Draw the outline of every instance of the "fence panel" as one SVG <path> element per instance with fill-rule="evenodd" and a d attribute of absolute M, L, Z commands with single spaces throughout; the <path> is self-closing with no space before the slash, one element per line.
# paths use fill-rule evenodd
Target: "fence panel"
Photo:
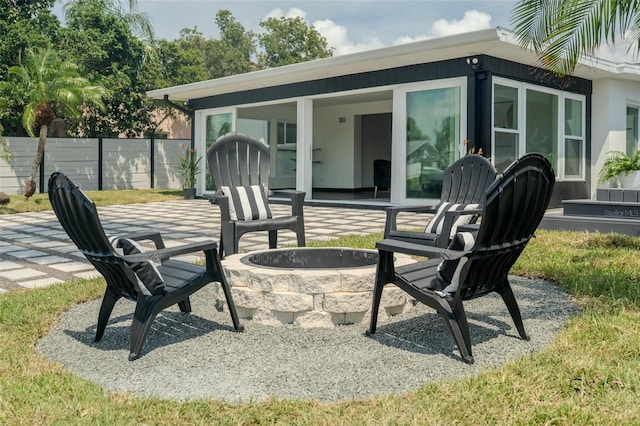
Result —
<path fill-rule="evenodd" d="M 98 140 L 89 138 L 47 138 L 47 142 L 45 148 L 44 163 L 45 177 L 45 187 L 51 173 L 55 171 L 62 171 L 76 184 L 84 190 L 99 190 L 99 185 Z M 35 149 L 32 155 L 35 155 Z"/>
<path fill-rule="evenodd" d="M 102 167 L 102 189 L 150 189 L 152 172 L 154 188 L 182 189 L 182 181 L 177 169 L 179 161 L 177 154 L 181 151 L 180 144 L 190 146 L 190 139 L 153 139 L 153 158 L 151 158 L 151 139 L 125 139 L 103 138 L 103 146 L 102 165 L 100 165 L 99 138 L 57 138 L 49 137 L 45 149 L 44 164 L 45 186 L 49 175 L 55 171 L 62 171 L 84 190 L 98 190 L 100 182 L 100 171 Z M 0 160 L 0 191 L 9 194 L 20 194 L 24 192 L 24 184 L 30 174 L 37 147 L 37 140 L 27 137 L 5 137 L 14 155 L 13 161 Z M 46 191 L 46 188 L 37 187 L 37 191 Z M 35 181 L 39 183 L 39 172 Z"/>
<path fill-rule="evenodd" d="M 0 159 L 0 191 L 9 194 L 16 194 L 24 192 L 24 183 L 29 178 L 33 162 L 37 148 L 37 141 L 31 138 L 17 137 L 8 137 L 4 137 L 13 153 L 15 157 L 10 162 Z"/>

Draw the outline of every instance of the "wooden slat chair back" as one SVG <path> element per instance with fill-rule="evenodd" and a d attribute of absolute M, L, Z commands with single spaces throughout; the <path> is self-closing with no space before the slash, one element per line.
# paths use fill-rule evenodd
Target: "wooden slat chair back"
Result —
<path fill-rule="evenodd" d="M 495 180 L 498 172 L 488 159 L 479 155 L 466 155 L 453 163 L 444 172 L 440 199 L 437 205 L 408 206 L 390 207 L 386 209 L 385 238 L 390 238 L 408 242 L 444 247 L 448 246 L 450 234 L 455 233 L 456 221 L 465 215 L 474 224 L 479 215 L 479 208 L 468 208 L 466 212 L 452 211 L 443 214 L 443 223 L 441 232 L 432 232 L 427 225 L 424 232 L 397 231 L 397 215 L 403 212 L 425 213 L 431 215 L 436 215 L 440 212 L 443 205 L 453 206 L 457 204 L 459 209 L 467 208 L 464 206 L 481 205 L 483 201 L 484 193 Z M 416 223 L 416 227 L 421 225 Z"/>
<path fill-rule="evenodd" d="M 306 245 L 305 238 L 303 208 L 305 192 L 293 190 L 281 190 L 273 191 L 269 189 L 270 152 L 269 147 L 249 135 L 238 133 L 228 133 L 214 142 L 206 153 L 210 172 L 217 190 L 215 198 L 210 201 L 219 205 L 221 218 L 220 241 L 220 256 L 237 253 L 240 238 L 247 232 L 268 231 L 270 248 L 277 248 L 277 234 L 278 230 L 288 229 L 296 233 L 298 246 L 302 247 Z M 264 193 L 264 203 L 268 216 L 264 218 L 239 219 L 232 216 L 231 211 L 233 204 L 233 198 L 221 191 L 222 187 L 234 188 L 255 186 L 259 185 Z M 291 205 L 291 216 L 272 217 L 268 205 L 268 196 L 279 194 L 290 199 Z"/>
<path fill-rule="evenodd" d="M 103 229 L 95 204 L 63 173 L 55 172 L 50 177 L 48 185 L 48 193 L 51 204 L 60 224 L 81 252 L 104 278 L 107 284 L 98 317 L 95 341 L 101 340 L 115 303 L 122 297 L 136 302 L 131 329 L 131 343 L 129 360 L 134 360 L 140 357 L 143 346 L 156 315 L 167 307 L 177 304 L 182 312 L 191 312 L 190 295 L 211 282 L 219 282 L 223 289 L 232 319 L 235 331 L 242 330 L 217 251 L 217 244 L 213 241 L 207 241 L 169 248 L 165 248 L 162 238 L 158 232 L 139 233 L 119 236 L 134 241 L 149 240 L 154 242 L 157 250 L 127 255 L 117 253 Z M 133 268 L 140 263 L 151 261 L 159 263 L 158 270 L 164 282 L 163 289 L 156 294 L 144 294 L 140 281 Z M 205 267 L 182 261 L 171 260 L 171 256 L 178 256 L 203 251 L 206 263 Z"/>
<path fill-rule="evenodd" d="M 510 165 L 487 189 L 483 203 L 482 220 L 470 241 L 470 247 L 458 250 L 447 249 L 391 239 L 378 241 L 379 261 L 375 285 L 369 334 L 375 333 L 379 305 L 383 287 L 388 283 L 394 283 L 422 303 L 435 309 L 446 321 L 464 361 L 473 364 L 470 336 L 463 301 L 482 296 L 494 292 L 500 294 L 521 337 L 527 339 L 518 305 L 508 280 L 508 273 L 534 234 L 549 204 L 555 183 L 555 177 L 551 164 L 541 155 L 532 153 L 524 156 Z M 394 268 L 392 255 L 397 252 L 430 258 L 415 264 Z M 452 279 L 442 284 L 442 271 L 446 268 L 454 268 L 458 274 L 455 283 Z"/>

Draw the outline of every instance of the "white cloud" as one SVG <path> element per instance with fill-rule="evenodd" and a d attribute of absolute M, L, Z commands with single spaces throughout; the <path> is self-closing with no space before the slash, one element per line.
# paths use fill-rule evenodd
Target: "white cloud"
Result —
<path fill-rule="evenodd" d="M 474 10 L 468 10 L 460 20 L 452 20 L 440 19 L 434 22 L 428 35 L 408 36 L 402 36 L 395 40 L 393 44 L 396 45 L 434 38 L 466 32 L 474 31 L 484 29 L 491 28 L 491 16 L 485 13 Z"/>
<path fill-rule="evenodd" d="M 450 20 L 440 19 L 433 23 L 429 34 L 413 36 L 402 36 L 393 41 L 394 45 L 402 44 L 431 38 L 484 29 L 491 27 L 491 15 L 475 10 L 468 10 L 460 20 Z M 336 56 L 384 47 L 386 45 L 376 36 L 365 37 L 360 43 L 350 40 L 347 27 L 340 25 L 329 19 L 313 21 L 312 26 L 326 39 L 329 46 L 334 48 L 334 56 Z M 306 20 L 306 12 L 298 8 L 292 8 L 285 12 L 282 8 L 276 8 L 268 13 L 264 19 L 272 17 L 278 18 L 285 17 L 289 18 L 300 17 Z"/>
<path fill-rule="evenodd" d="M 364 42 L 356 43 L 350 40 L 348 36 L 348 31 L 346 27 L 337 24 L 330 20 L 327 19 L 315 21 L 313 24 L 314 28 L 324 37 L 326 38 L 328 46 L 335 48 L 333 56 L 337 56 L 367 50 L 384 47 L 384 43 L 376 37 L 367 37 Z"/>
<path fill-rule="evenodd" d="M 464 13 L 463 19 L 449 21 L 445 19 L 441 19 L 436 21 L 432 24 L 431 31 L 433 37 L 440 37 L 455 34 L 491 28 L 491 16 L 485 13 L 474 10 L 469 10 Z"/>
<path fill-rule="evenodd" d="M 265 15 L 265 19 L 272 18 L 283 18 L 281 17 L 289 18 L 293 18 L 300 17 L 306 20 L 306 12 L 299 8 L 293 8 L 289 9 L 286 13 L 280 8 L 276 8 Z"/>

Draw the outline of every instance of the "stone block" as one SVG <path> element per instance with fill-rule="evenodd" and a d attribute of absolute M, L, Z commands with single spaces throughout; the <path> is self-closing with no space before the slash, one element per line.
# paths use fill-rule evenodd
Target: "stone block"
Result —
<path fill-rule="evenodd" d="M 322 311 L 323 309 L 324 297 L 325 299 L 324 294 L 314 294 L 313 297 L 313 310 L 316 311 Z"/>
<path fill-rule="evenodd" d="M 306 312 L 294 314 L 293 326 L 299 326 L 303 328 L 333 328 L 334 324 L 332 320 L 332 315 L 328 313 L 324 312 L 314 311 L 308 311 Z"/>
<path fill-rule="evenodd" d="M 261 324 L 271 326 L 281 326 L 284 324 L 291 324 L 293 321 L 293 313 L 287 312 L 289 313 L 278 312 L 263 308 L 259 308 L 255 310 L 252 320 Z"/>
<path fill-rule="evenodd" d="M 341 291 L 350 292 L 373 291 L 375 280 L 375 266 L 373 271 L 369 268 L 365 268 L 358 270 L 353 269 L 351 270 L 345 270 L 341 271 Z"/>
<path fill-rule="evenodd" d="M 249 288 L 239 287 L 232 287 L 231 290 L 233 301 L 236 306 L 241 307 L 248 309 L 255 309 L 264 306 L 264 293 L 260 291 L 254 290 Z"/>
<path fill-rule="evenodd" d="M 273 292 L 265 294 L 264 307 L 271 310 L 285 312 L 293 312 L 308 311 L 313 309 L 313 295 L 288 292 Z"/>
<path fill-rule="evenodd" d="M 394 285 L 389 284 L 384 287 L 380 306 L 386 308 L 395 306 L 404 305 L 407 301 L 407 293 L 402 290 Z"/>
<path fill-rule="evenodd" d="M 340 291 L 341 287 L 341 274 L 334 270 L 308 269 L 298 271 L 294 270 L 289 271 L 291 287 L 288 291 L 310 294 L 326 293 Z"/>
<path fill-rule="evenodd" d="M 366 312 L 346 313 L 344 315 L 344 323 L 342 324 L 364 324 L 362 323 L 368 324 L 368 321 L 365 322 L 365 317 L 366 315 L 370 310 Z M 367 319 L 370 317 L 368 315 Z"/>
<path fill-rule="evenodd" d="M 371 307 L 372 293 L 370 292 L 336 292 L 338 293 L 325 294 L 325 298 L 323 306 L 324 310 L 331 313 L 345 313 L 349 312 L 353 313 L 358 312 L 365 312 Z"/>
<path fill-rule="evenodd" d="M 249 287 L 256 290 L 271 292 L 286 292 L 290 290 L 292 275 L 284 271 L 265 271 L 264 269 L 259 272 L 257 271 L 253 271 L 250 276 L 249 283 Z"/>

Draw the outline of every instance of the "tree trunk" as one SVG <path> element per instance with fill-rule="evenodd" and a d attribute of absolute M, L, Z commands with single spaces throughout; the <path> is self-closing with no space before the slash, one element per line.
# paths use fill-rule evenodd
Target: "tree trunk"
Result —
<path fill-rule="evenodd" d="M 36 188 L 36 184 L 35 179 L 37 174 L 43 157 L 46 141 L 48 130 L 48 125 L 41 125 L 40 128 L 38 144 L 36 156 L 35 156 L 31 172 L 30 177 L 25 183 L 24 201 L 28 201 L 28 200 L 35 192 Z"/>

